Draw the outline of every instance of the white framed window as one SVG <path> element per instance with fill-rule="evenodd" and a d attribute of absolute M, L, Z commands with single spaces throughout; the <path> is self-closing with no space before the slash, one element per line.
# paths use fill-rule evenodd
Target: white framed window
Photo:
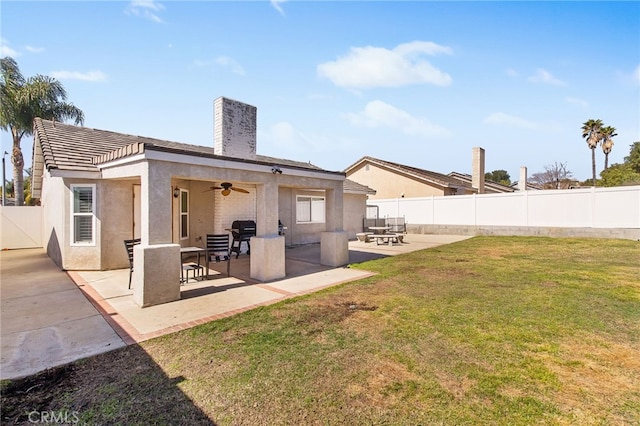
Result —
<path fill-rule="evenodd" d="M 325 223 L 325 196 L 316 196 L 296 195 L 296 219 L 297 223 Z"/>
<path fill-rule="evenodd" d="M 184 240 L 189 238 L 189 195 L 188 190 L 180 189 L 180 239 Z"/>
<path fill-rule="evenodd" d="M 71 199 L 71 246 L 95 246 L 96 219 L 95 213 L 96 209 L 96 184 L 72 184 L 70 187 L 72 196 Z"/>

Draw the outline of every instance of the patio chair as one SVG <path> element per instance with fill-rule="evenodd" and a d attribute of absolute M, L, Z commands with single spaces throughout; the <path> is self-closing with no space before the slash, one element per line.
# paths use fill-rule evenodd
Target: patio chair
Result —
<path fill-rule="evenodd" d="M 131 289 L 131 285 L 132 275 L 134 267 L 133 262 L 133 247 L 136 245 L 140 244 L 141 240 L 142 239 L 138 238 L 136 239 L 124 240 L 124 244 L 127 251 L 129 262 L 129 267 L 130 271 L 129 278 L 129 284 L 128 288 Z"/>
<path fill-rule="evenodd" d="M 211 261 L 215 259 L 216 262 L 220 261 L 221 255 L 227 263 L 227 276 L 230 276 L 230 251 L 229 234 L 207 234 L 206 239 L 206 247 L 208 252 L 209 260 Z"/>

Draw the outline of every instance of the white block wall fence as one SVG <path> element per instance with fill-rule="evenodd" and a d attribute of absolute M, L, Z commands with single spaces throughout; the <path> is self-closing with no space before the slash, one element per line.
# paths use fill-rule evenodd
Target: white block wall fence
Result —
<path fill-rule="evenodd" d="M 42 207 L 38 206 L 0 206 L 0 245 L 2 250 L 11 249 L 39 248 L 43 247 L 43 230 Z"/>
<path fill-rule="evenodd" d="M 419 233 L 482 235 L 538 235 L 617 238 L 640 240 L 640 186 L 600 188 L 596 187 L 566 190 L 519 191 L 513 193 L 390 199 L 368 201 L 367 205 L 378 205 L 380 217 L 405 217 L 408 233 Z"/>

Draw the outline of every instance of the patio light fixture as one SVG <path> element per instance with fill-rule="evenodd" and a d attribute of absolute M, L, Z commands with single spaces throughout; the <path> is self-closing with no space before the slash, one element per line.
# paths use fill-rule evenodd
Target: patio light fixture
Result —
<path fill-rule="evenodd" d="M 173 190 L 173 194 L 174 198 L 178 198 L 180 194 L 180 190 L 176 185 Z"/>
<path fill-rule="evenodd" d="M 277 166 L 272 166 L 271 171 L 274 175 L 275 174 L 277 173 L 282 174 L 282 170 Z"/>

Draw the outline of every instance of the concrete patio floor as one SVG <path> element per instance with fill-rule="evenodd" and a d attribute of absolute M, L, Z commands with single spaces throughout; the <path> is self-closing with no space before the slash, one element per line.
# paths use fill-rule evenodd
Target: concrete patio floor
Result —
<path fill-rule="evenodd" d="M 231 276 L 227 277 L 216 270 L 226 271 L 226 262 L 210 263 L 210 279 L 203 281 L 191 279 L 181 287 L 181 300 L 141 309 L 133 300 L 133 290 L 128 289 L 129 269 L 105 271 L 60 271 L 41 249 L 3 251 L 1 255 L 2 289 L 0 378 L 23 377 L 54 366 L 188 328 L 292 297 L 317 291 L 324 288 L 370 276 L 371 272 L 344 267 L 332 268 L 320 265 L 320 244 L 310 244 L 286 249 L 286 275 L 284 279 L 267 283 L 257 282 L 249 277 L 249 256 L 243 254 L 237 259 L 233 255 L 231 261 Z M 349 242 L 349 264 L 437 246 L 463 240 L 469 236 L 408 234 L 402 244 L 386 245 L 356 241 Z"/>

